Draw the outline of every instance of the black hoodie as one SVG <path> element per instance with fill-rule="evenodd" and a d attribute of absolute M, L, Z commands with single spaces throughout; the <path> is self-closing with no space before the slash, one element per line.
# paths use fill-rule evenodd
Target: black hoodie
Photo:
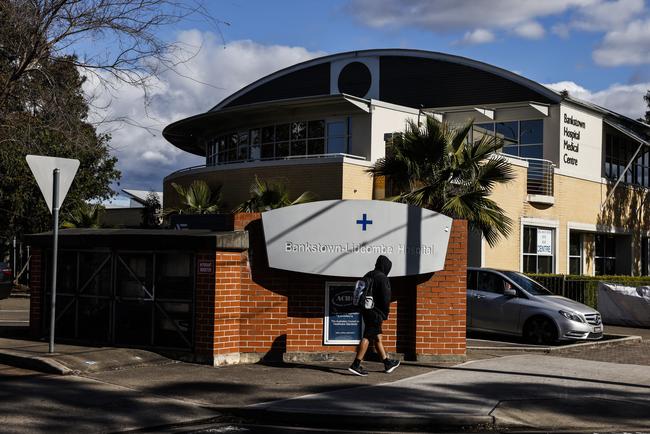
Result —
<path fill-rule="evenodd" d="M 382 255 L 377 258 L 374 270 L 370 271 L 366 275 L 370 276 L 373 280 L 373 295 L 375 303 L 375 308 L 382 316 L 385 321 L 388 317 L 389 313 L 389 308 L 391 297 L 391 288 L 389 280 L 387 276 L 391 270 L 392 264 L 390 260 Z"/>

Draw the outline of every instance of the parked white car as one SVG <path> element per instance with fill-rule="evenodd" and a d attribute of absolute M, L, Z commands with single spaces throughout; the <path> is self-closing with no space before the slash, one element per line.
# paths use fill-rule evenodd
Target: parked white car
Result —
<path fill-rule="evenodd" d="M 539 283 L 521 273 L 516 272 L 482 268 L 468 268 L 467 283 L 467 330 L 521 336 L 527 342 L 537 344 L 549 344 L 557 341 L 578 340 L 594 340 L 601 339 L 603 335 L 603 326 L 600 313 L 588 306 L 570 299 L 553 294 Z"/>

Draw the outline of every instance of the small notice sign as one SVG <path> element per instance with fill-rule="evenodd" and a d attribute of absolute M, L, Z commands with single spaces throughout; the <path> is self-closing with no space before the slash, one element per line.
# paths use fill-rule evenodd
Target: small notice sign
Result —
<path fill-rule="evenodd" d="M 552 230 L 538 229 L 537 232 L 537 255 L 543 255 L 547 256 L 552 255 L 552 239 L 553 234 Z"/>
<path fill-rule="evenodd" d="M 199 274 L 211 274 L 213 271 L 213 262 L 211 261 L 198 261 Z"/>

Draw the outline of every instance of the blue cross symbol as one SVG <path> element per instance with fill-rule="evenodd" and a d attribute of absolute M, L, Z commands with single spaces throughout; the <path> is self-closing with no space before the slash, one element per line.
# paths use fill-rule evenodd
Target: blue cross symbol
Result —
<path fill-rule="evenodd" d="M 373 223 L 373 221 L 367 219 L 367 214 L 365 213 L 364 212 L 363 217 L 361 220 L 357 220 L 356 223 L 362 225 L 362 230 L 365 231 L 366 231 L 366 226 Z"/>

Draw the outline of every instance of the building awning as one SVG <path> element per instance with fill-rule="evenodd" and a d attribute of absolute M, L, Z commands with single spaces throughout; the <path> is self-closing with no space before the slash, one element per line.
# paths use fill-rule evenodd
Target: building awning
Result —
<path fill-rule="evenodd" d="M 251 104 L 211 111 L 172 123 L 163 130 L 163 136 L 176 147 L 191 153 L 201 156 L 205 155 L 204 145 L 198 141 L 208 130 L 216 134 L 228 132 L 241 127 L 245 127 L 251 125 L 251 119 L 257 117 L 291 115 L 300 110 L 316 109 L 333 113 L 369 113 L 372 101 L 345 94 L 296 98 Z"/>
<path fill-rule="evenodd" d="M 610 118 L 604 118 L 603 121 L 606 124 L 617 130 L 630 138 L 641 144 L 645 144 L 646 146 L 650 146 L 650 138 L 645 137 L 641 134 L 637 132 L 617 121 Z"/>

